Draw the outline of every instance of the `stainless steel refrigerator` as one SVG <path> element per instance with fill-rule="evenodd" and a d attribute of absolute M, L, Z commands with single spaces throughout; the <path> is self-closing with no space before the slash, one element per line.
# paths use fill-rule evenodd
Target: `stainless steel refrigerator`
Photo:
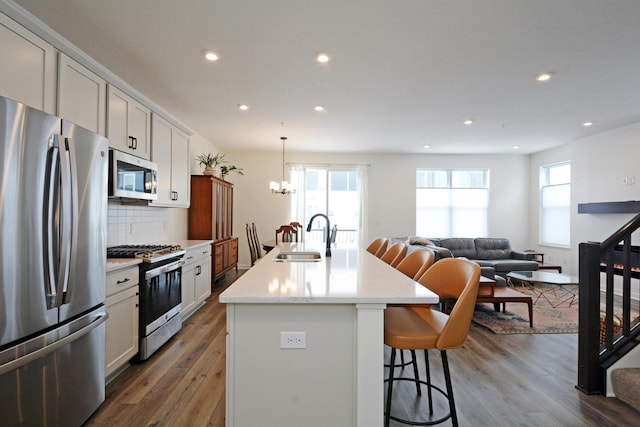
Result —
<path fill-rule="evenodd" d="M 79 426 L 105 401 L 105 288 L 108 142 L 105 138 L 73 124 L 0 96 L 0 425 L 51 426 Z"/>

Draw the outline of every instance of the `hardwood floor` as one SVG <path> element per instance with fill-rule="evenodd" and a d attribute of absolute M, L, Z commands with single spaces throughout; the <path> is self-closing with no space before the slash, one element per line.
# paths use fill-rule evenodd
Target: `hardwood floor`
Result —
<path fill-rule="evenodd" d="M 468 340 L 462 348 L 448 351 L 449 360 L 460 426 L 640 426 L 640 413 L 617 399 L 586 395 L 575 389 L 577 374 L 577 334 L 497 335 L 472 323 Z M 106 401 L 85 425 L 92 426 L 224 426 L 225 396 L 225 305 L 218 303 L 218 294 L 235 278 L 229 273 L 226 283 L 219 283 L 206 305 L 186 321 L 181 332 L 145 363 L 133 365 L 108 385 Z M 394 392 L 394 412 L 403 417 L 403 411 L 416 412 L 415 387 L 406 382 Z M 443 385 L 439 354 L 431 351 L 430 358 L 433 382 Z M 422 354 L 418 363 L 423 367 Z M 304 426 L 315 425 L 307 421 Z M 418 401 L 418 411 L 423 412 Z M 452 425 L 449 421 L 441 425 Z"/>

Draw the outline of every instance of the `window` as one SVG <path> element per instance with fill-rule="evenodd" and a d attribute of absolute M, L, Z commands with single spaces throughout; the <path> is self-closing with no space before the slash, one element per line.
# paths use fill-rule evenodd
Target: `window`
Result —
<path fill-rule="evenodd" d="M 427 237 L 486 237 L 488 233 L 489 169 L 417 169 L 416 178 L 416 235 Z"/>
<path fill-rule="evenodd" d="M 570 162 L 563 162 L 555 164 L 541 167 L 540 170 L 540 244 L 566 247 L 570 247 L 570 179 L 571 173 Z"/>
<path fill-rule="evenodd" d="M 329 218 L 332 226 L 337 225 L 337 242 L 343 247 L 356 247 L 361 244 L 363 224 L 362 211 L 361 207 L 364 203 L 365 168 L 357 166 L 311 166 L 301 165 L 292 168 L 291 177 L 296 184 L 297 192 L 292 198 L 292 210 L 291 217 L 307 224 L 312 215 L 319 213 L 325 213 Z M 308 241 L 324 241 L 326 234 L 326 224 L 318 218 L 312 226 L 311 232 L 306 234 Z"/>

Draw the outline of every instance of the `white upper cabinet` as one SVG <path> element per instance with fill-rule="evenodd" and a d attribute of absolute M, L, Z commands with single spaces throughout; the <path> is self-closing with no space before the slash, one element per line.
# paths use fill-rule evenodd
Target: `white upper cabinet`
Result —
<path fill-rule="evenodd" d="M 106 116 L 105 112 L 106 104 L 106 81 L 97 75 L 64 54 L 59 53 L 58 70 L 58 115 L 62 118 L 105 136 L 106 128 Z"/>
<path fill-rule="evenodd" d="M 155 206 L 190 207 L 190 184 L 189 137 L 159 115 L 152 113 L 152 141 L 151 160 L 158 165 L 158 198 L 154 201 L 149 204 Z"/>
<path fill-rule="evenodd" d="M 0 95 L 10 98 L 51 114 L 55 114 L 55 79 L 56 55 L 54 47 L 32 33 L 3 14 L 0 14 L 0 55 L 2 62 L 0 69 Z"/>
<path fill-rule="evenodd" d="M 150 119 L 151 113 L 149 109 L 112 85 L 108 85 L 108 104 L 107 127 L 107 136 L 111 147 L 145 159 L 150 159 Z"/>

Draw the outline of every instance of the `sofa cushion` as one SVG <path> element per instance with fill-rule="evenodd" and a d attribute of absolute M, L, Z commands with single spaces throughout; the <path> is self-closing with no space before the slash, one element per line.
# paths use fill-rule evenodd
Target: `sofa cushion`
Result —
<path fill-rule="evenodd" d="M 471 259 L 477 259 L 476 249 L 475 244 L 473 238 L 448 238 L 440 240 L 440 246 L 444 247 L 450 250 L 454 257 L 465 257 Z"/>
<path fill-rule="evenodd" d="M 504 238 L 476 238 L 474 241 L 477 255 L 477 259 L 495 260 L 498 259 L 508 259 L 512 258 L 512 252 L 509 240 Z"/>
<path fill-rule="evenodd" d="M 495 260 L 491 262 L 497 274 L 503 273 L 507 273 L 513 271 L 534 271 L 538 269 L 538 263 L 535 261 L 522 260 L 512 259 L 505 259 L 503 260 Z"/>

